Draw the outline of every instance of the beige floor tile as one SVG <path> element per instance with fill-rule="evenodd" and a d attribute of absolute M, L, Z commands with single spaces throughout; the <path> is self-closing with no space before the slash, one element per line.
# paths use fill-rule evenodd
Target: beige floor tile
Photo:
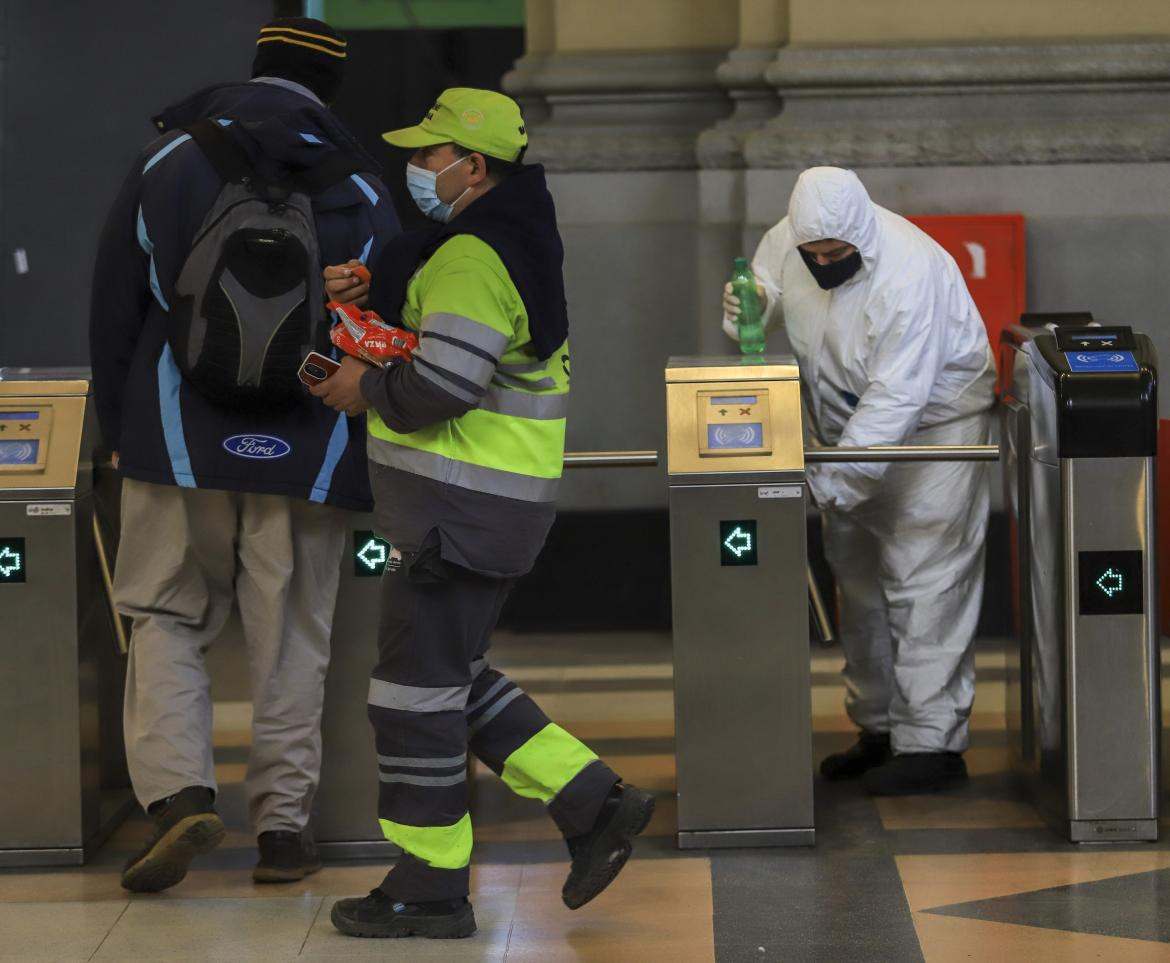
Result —
<path fill-rule="evenodd" d="M 645 961 L 713 960 L 713 920 L 709 863 L 708 859 L 633 860 L 612 887 L 594 901 L 577 911 L 568 911 L 561 902 L 560 895 L 564 867 L 528 867 L 522 880 L 508 953 L 508 961 L 548 960 Z"/>
<path fill-rule="evenodd" d="M 1087 849 L 1078 852 L 994 854 L 967 854 L 940 856 L 897 856 L 896 860 L 910 910 L 916 911 L 963 902 L 975 901 L 1060 886 L 1073 885 L 1130 874 L 1170 868 L 1170 851 L 1113 852 L 1101 849 Z"/>
<path fill-rule="evenodd" d="M 606 693 L 603 698 L 593 692 L 555 692 L 538 694 L 537 701 L 546 714 L 555 721 L 567 720 L 582 721 L 604 720 L 621 722 L 627 725 L 632 722 L 673 719 L 673 693 L 667 690 L 646 689 Z"/>
<path fill-rule="evenodd" d="M 1009 963 L 1014 960 L 1035 963 L 1165 963 L 1170 957 L 1170 950 L 1164 944 L 1032 927 L 915 913 L 914 922 L 926 963 Z"/>
<path fill-rule="evenodd" d="M 244 784 L 248 768 L 246 763 L 217 763 L 214 767 L 216 781 L 221 787 L 234 784 Z"/>
<path fill-rule="evenodd" d="M 0 961 L 52 961 L 56 963 L 78 960 L 88 960 L 110 932 L 126 909 L 127 903 L 124 899 L 119 901 L 25 903 L 21 904 L 0 904 Z"/>
<path fill-rule="evenodd" d="M 231 962 L 289 960 L 297 956 L 322 905 L 322 898 L 306 896 L 277 899 L 188 899 L 171 891 L 150 898 L 133 900 L 94 958 L 97 963 L 129 963 L 134 960 L 155 963 Z"/>
<path fill-rule="evenodd" d="M 630 860 L 613 886 L 599 901 L 609 901 L 609 897 L 615 893 L 649 889 L 665 892 L 676 890 L 710 889 L 710 860 L 706 857 L 684 857 L 668 859 L 640 859 L 636 857 Z M 552 863 L 539 863 L 525 865 L 519 887 L 522 893 L 537 891 L 554 894 L 558 900 L 567 868 L 566 864 Z M 577 912 L 586 912 L 587 908 Z"/>
<path fill-rule="evenodd" d="M 938 829 L 1004 829 L 1039 828 L 1044 825 L 1034 806 L 1024 801 L 1016 800 L 970 798 L 950 795 L 924 795 L 892 798 L 880 798 L 876 800 L 883 826 L 887 830 Z"/>
<path fill-rule="evenodd" d="M 674 792 L 676 788 L 676 759 L 674 754 L 629 755 L 616 753 L 606 755 L 605 761 L 612 769 L 621 774 L 622 780 L 649 791 Z"/>
<path fill-rule="evenodd" d="M 478 894 L 473 897 L 478 931 L 469 939 L 439 941 L 416 939 L 388 940 L 351 938 L 340 934 L 328 919 L 334 900 L 327 900 L 312 928 L 300 959 L 318 963 L 322 961 L 374 959 L 389 961 L 442 961 L 448 963 L 491 963 L 504 960 L 516 903 L 516 892 L 497 891 L 486 895 Z"/>
<path fill-rule="evenodd" d="M 36 902 L 113 901 L 126 899 L 126 893 L 119 884 L 120 875 L 113 867 L 107 870 L 88 868 L 6 871 L 0 874 L 0 904 L 32 903 Z"/>
<path fill-rule="evenodd" d="M 609 933 L 598 933 L 588 926 L 580 926 L 559 937 L 549 938 L 530 938 L 514 930 L 506 958 L 507 963 L 711 963 L 715 960 L 712 942 L 697 943 L 689 939 L 679 940 L 663 936 L 657 932 L 644 939 L 627 931 Z"/>
<path fill-rule="evenodd" d="M 674 738 L 674 721 L 672 713 L 669 717 L 646 720 L 598 719 L 583 719 L 567 716 L 556 718 L 555 721 L 578 738 L 586 742 L 605 739 L 641 739 Z"/>

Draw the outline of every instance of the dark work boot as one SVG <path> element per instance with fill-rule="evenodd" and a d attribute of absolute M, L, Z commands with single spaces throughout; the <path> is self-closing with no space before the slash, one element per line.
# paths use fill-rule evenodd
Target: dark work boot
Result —
<path fill-rule="evenodd" d="M 258 835 L 259 860 L 253 871 L 253 880 L 257 883 L 281 883 L 297 881 L 320 870 L 323 866 L 313 842 L 296 831 L 267 831 Z"/>
<path fill-rule="evenodd" d="M 891 758 L 890 738 L 888 733 L 873 733 L 862 730 L 856 744 L 846 751 L 829 755 L 822 762 L 820 768 L 821 775 L 827 780 L 843 780 L 861 777 L 867 771 L 883 764 Z"/>
<path fill-rule="evenodd" d="M 333 905 L 330 922 L 343 934 L 363 938 L 399 938 L 415 936 L 434 939 L 453 939 L 469 937 L 476 932 L 476 924 L 472 906 L 467 899 L 409 904 L 396 901 L 379 888 L 375 888 L 365 897 L 341 899 Z"/>
<path fill-rule="evenodd" d="M 210 789 L 200 786 L 186 788 L 163 802 L 152 806 L 155 830 L 146 845 L 129 859 L 122 873 L 121 886 L 135 892 L 156 892 L 171 887 L 183 879 L 194 856 L 210 852 L 223 840 L 225 833 L 224 824 L 213 808 L 213 795 Z"/>
<path fill-rule="evenodd" d="M 571 856 L 571 867 L 562 891 L 563 902 L 570 909 L 580 908 L 601 893 L 617 876 L 630 856 L 632 849 L 631 840 L 646 828 L 654 812 L 655 802 L 651 794 L 636 787 L 619 783 L 612 790 L 604 803 L 592 829 L 587 833 L 566 840 Z"/>
<path fill-rule="evenodd" d="M 867 772 L 861 779 L 862 788 L 871 795 L 888 796 L 897 796 L 939 792 L 958 787 L 966 783 L 968 776 L 964 760 L 959 753 L 942 752 L 938 753 L 919 753 L 896 755 L 884 764 Z"/>

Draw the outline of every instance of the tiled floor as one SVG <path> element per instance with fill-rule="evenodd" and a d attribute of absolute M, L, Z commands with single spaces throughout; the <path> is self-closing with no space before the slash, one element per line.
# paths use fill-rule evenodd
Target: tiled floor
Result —
<path fill-rule="evenodd" d="M 564 846 L 537 804 L 513 798 L 489 772 L 476 772 L 477 853 L 472 885 L 479 932 L 472 940 L 449 942 L 354 940 L 335 933 L 328 916 L 335 898 L 362 893 L 378 883 L 387 868 L 376 861 L 329 864 L 320 874 L 284 887 L 255 887 L 249 878 L 255 847 L 244 816 L 242 785 L 250 707 L 230 680 L 219 686 L 216 723 L 222 810 L 230 832 L 220 849 L 196 863 L 184 883 L 160 895 L 130 896 L 118 886 L 119 867 L 147 826 L 139 817 L 126 822 L 91 863 L 82 869 L 0 871 L 0 960 L 95 961 L 397 960 L 682 963 L 693 961 L 991 961 L 1170 960 L 1170 844 L 1074 848 L 1046 830 L 1008 775 L 1002 655 L 993 644 L 981 646 L 969 787 L 947 795 L 875 802 L 850 785 L 816 783 L 817 844 L 813 849 L 680 852 L 675 848 L 674 765 L 669 639 L 657 635 L 539 638 L 501 635 L 495 660 L 534 694 L 551 716 L 594 746 L 628 779 L 656 792 L 660 809 L 619 882 L 593 904 L 571 914 L 558 898 L 566 867 Z M 838 653 L 813 652 L 816 757 L 852 742 L 852 729 L 842 712 Z"/>

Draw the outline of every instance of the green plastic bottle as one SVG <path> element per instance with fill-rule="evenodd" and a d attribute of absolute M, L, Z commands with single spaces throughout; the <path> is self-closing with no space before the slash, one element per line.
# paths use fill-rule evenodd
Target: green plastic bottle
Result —
<path fill-rule="evenodd" d="M 749 356 L 762 354 L 765 349 L 765 338 L 763 325 L 762 308 L 758 296 L 756 279 L 745 257 L 735 257 L 731 282 L 733 295 L 740 301 L 740 312 L 736 320 L 741 352 Z"/>

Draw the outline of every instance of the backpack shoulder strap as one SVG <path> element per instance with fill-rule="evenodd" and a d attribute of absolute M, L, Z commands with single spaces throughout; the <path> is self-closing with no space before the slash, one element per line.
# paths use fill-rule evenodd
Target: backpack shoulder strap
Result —
<path fill-rule="evenodd" d="M 283 185 L 311 196 L 320 193 L 349 176 L 362 171 L 365 166 L 355 156 L 340 150 L 332 150 L 323 161 L 313 167 L 299 171 L 284 180 Z"/>
<path fill-rule="evenodd" d="M 247 180 L 258 181 L 259 179 L 253 166 L 245 151 L 224 127 L 212 118 L 204 118 L 182 129 L 189 134 L 211 163 L 224 183 L 239 183 Z"/>

